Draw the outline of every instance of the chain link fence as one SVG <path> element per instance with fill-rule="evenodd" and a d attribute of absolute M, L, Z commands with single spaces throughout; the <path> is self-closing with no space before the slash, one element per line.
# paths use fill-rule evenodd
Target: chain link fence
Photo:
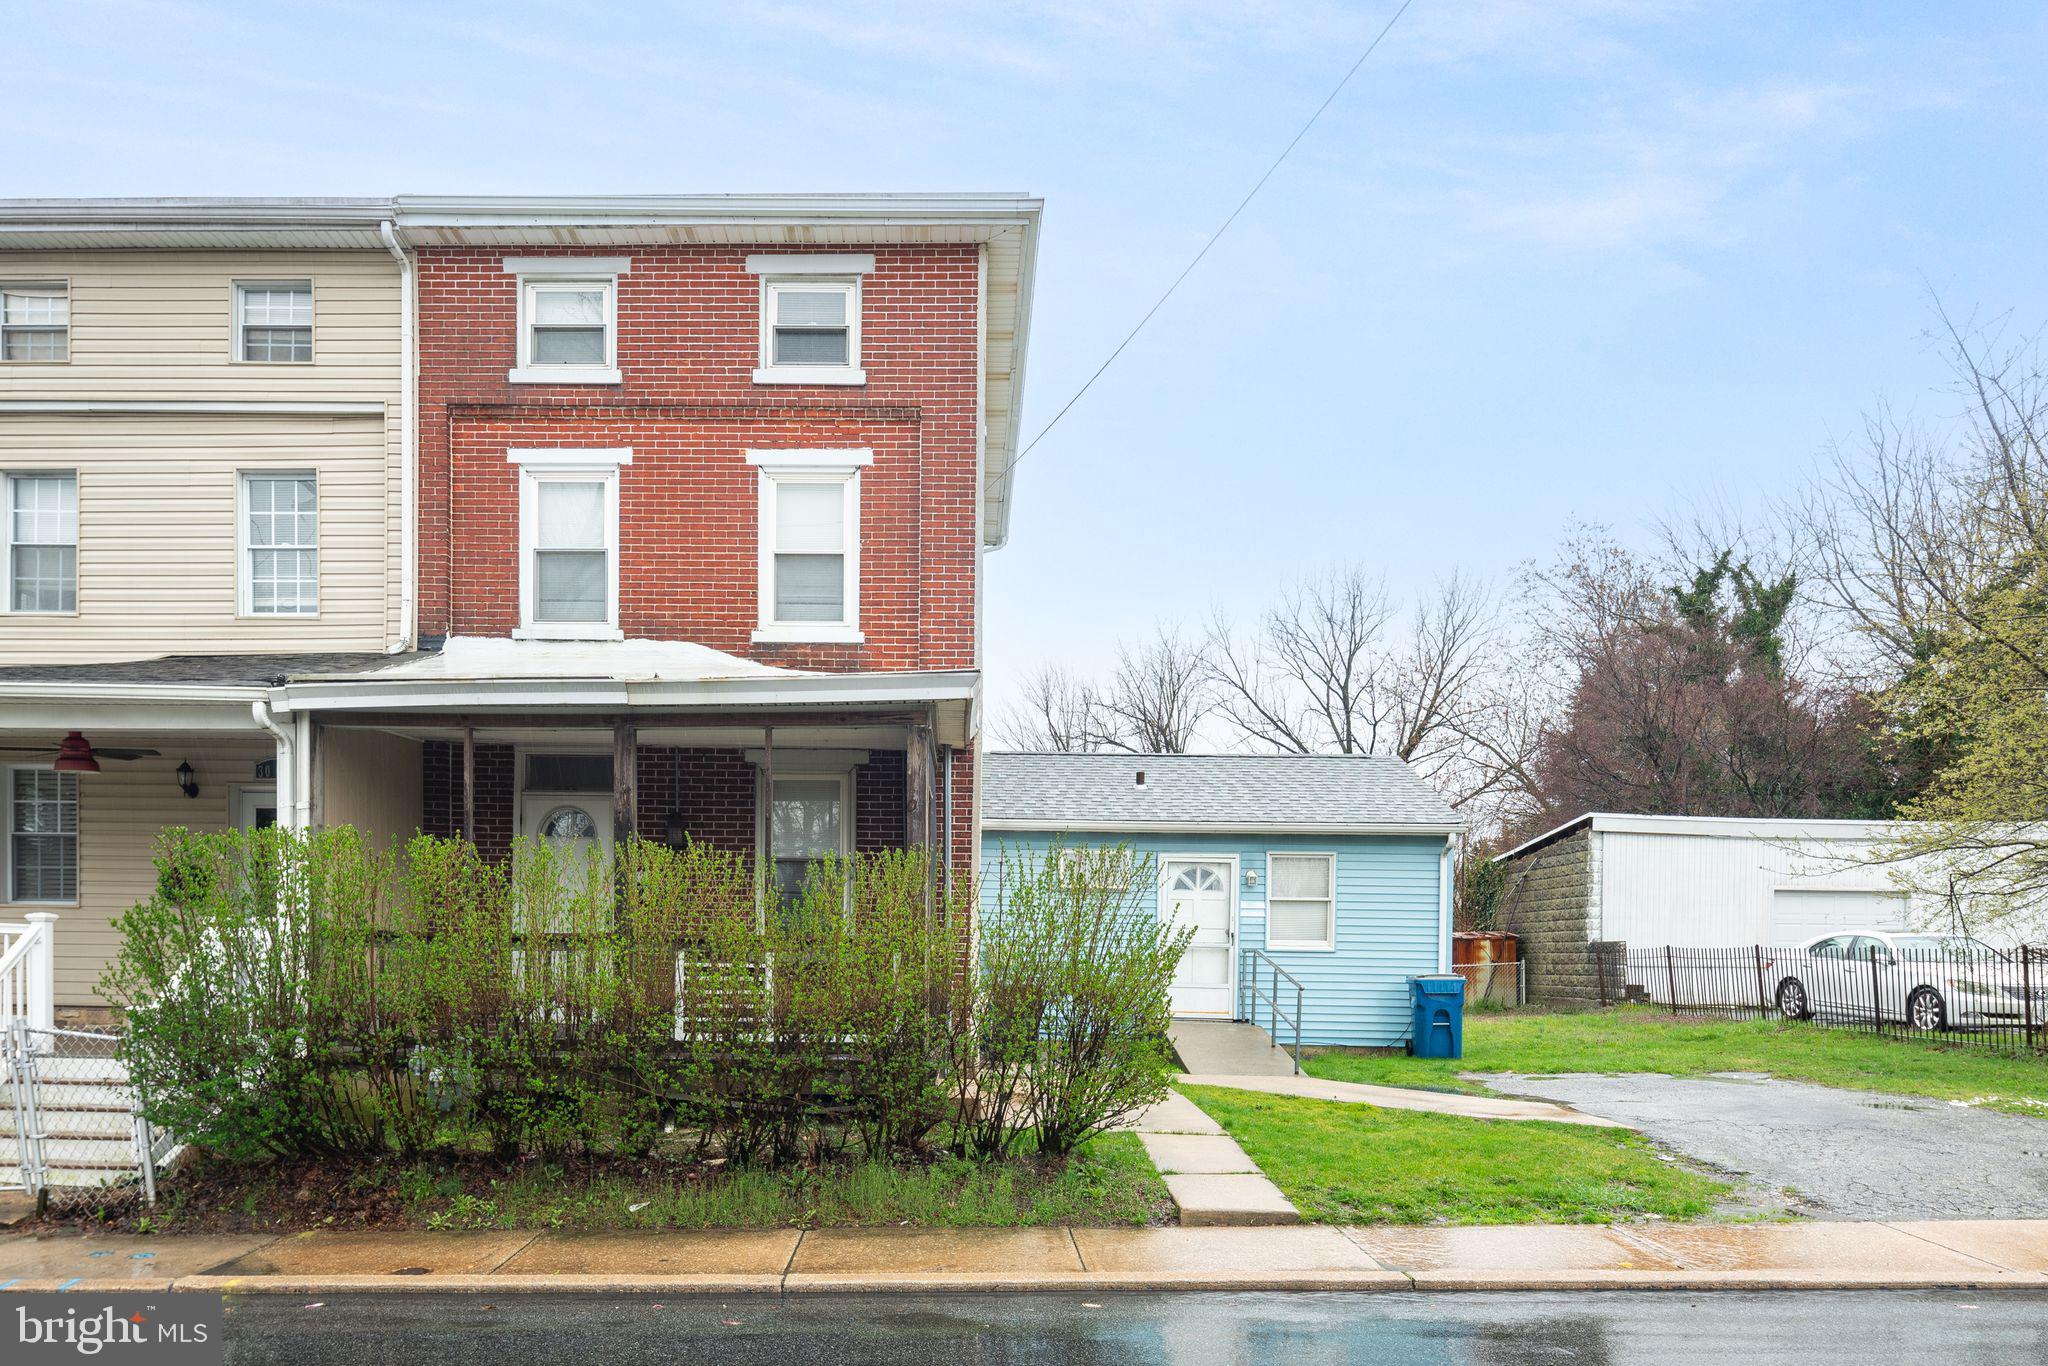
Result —
<path fill-rule="evenodd" d="M 1454 964 L 1451 970 L 1465 980 L 1465 1001 L 1468 1006 L 1511 1008 L 1527 1004 L 1527 960 L 1518 959 Z"/>
<path fill-rule="evenodd" d="M 132 1185 L 145 1200 L 154 1202 L 156 1174 L 178 1155 L 177 1144 L 155 1132 L 138 1113 L 126 1070 L 116 1055 L 117 1035 L 74 1030 L 33 1028 L 16 1021 L 0 1039 L 5 1064 L 0 1071 L 0 1185 L 54 1198 Z"/>

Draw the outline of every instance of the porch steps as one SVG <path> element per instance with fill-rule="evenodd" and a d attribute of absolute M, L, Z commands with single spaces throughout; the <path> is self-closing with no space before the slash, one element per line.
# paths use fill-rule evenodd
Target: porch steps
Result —
<path fill-rule="evenodd" d="M 44 1137 L 44 1158 L 50 1186 L 93 1187 L 133 1180 L 137 1174 L 132 1115 L 133 1099 L 125 1066 L 114 1058 L 46 1056 L 38 1059 L 37 1114 Z M 12 1097 L 0 1089 L 0 1187 L 22 1185 L 17 1113 Z"/>

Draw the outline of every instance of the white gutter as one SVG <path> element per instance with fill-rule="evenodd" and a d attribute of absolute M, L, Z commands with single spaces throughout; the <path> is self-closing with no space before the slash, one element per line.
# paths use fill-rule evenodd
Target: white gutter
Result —
<path fill-rule="evenodd" d="M 268 697 L 269 689 L 262 686 L 176 684 L 96 683 L 47 679 L 35 681 L 0 681 L 0 699 L 85 701 L 106 702 L 193 703 L 244 702 Z"/>
<path fill-rule="evenodd" d="M 296 747 L 292 732 L 275 721 L 268 701 L 260 697 L 250 705 L 256 724 L 273 736 L 276 748 L 275 776 L 277 809 L 284 824 L 289 828 L 299 828 L 294 825 L 297 814 L 295 787 L 297 778 Z"/>
<path fill-rule="evenodd" d="M 101 415 L 168 414 L 384 417 L 387 405 L 378 401 L 348 402 L 294 401 L 229 401 L 164 399 L 124 401 L 88 400 L 0 400 L 0 412 L 26 414 Z"/>
<path fill-rule="evenodd" d="M 508 709 L 585 708 L 667 708 L 679 710 L 742 706 L 873 706 L 954 701 L 972 703 L 978 690 L 979 676 L 971 671 L 679 681 L 626 681 L 603 678 L 509 679 L 409 679 L 373 674 L 350 680 L 293 682 L 278 689 L 271 696 L 286 710 L 457 707 Z"/>
<path fill-rule="evenodd" d="M 401 403 L 400 422 L 402 475 L 401 484 L 401 592 L 399 638 L 388 652 L 396 654 L 412 649 L 416 638 L 417 564 L 417 515 L 415 487 L 417 476 L 417 377 L 416 348 L 417 283 L 414 263 L 398 240 L 392 220 L 379 222 L 379 233 L 387 249 L 399 263 L 401 275 Z"/>
<path fill-rule="evenodd" d="M 1452 941 L 1454 906 L 1454 880 L 1456 873 L 1455 840 L 1447 836 L 1440 863 L 1439 973 L 1449 973 L 1452 969 Z"/>

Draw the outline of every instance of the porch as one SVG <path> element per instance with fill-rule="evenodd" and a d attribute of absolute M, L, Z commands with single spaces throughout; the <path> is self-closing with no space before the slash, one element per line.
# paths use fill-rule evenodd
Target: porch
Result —
<path fill-rule="evenodd" d="M 9 1001 L 7 1011 L 65 1024 L 104 1025 L 112 1017 L 97 985 L 120 945 L 115 919 L 155 888 L 152 847 L 160 829 L 354 826 L 379 847 L 397 847 L 416 833 L 471 837 L 487 857 L 504 858 L 516 837 L 704 843 L 757 858 L 788 883 L 820 855 L 929 848 L 949 879 L 974 876 L 974 721 L 979 681 L 973 672 L 830 675 L 775 668 L 681 643 L 450 641 L 441 650 L 408 655 L 212 657 L 0 669 L 1 921 L 43 915 L 41 998 Z"/>

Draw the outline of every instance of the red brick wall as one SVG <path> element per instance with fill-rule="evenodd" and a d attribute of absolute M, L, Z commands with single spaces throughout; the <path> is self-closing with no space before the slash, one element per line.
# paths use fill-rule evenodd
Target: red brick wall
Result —
<path fill-rule="evenodd" d="M 537 386 L 506 382 L 516 359 L 516 280 L 500 263 L 525 248 L 432 248 L 419 253 L 420 437 L 420 618 L 422 634 L 506 635 L 517 623 L 517 471 L 504 454 L 515 446 L 632 446 L 635 460 L 621 472 L 621 626 L 628 637 L 683 639 L 776 663 L 840 671 L 972 667 L 974 633 L 977 248 L 967 245 L 877 246 L 862 302 L 864 387 L 757 386 L 758 278 L 743 269 L 748 247 L 639 248 L 619 285 L 619 386 Z M 748 638 L 757 620 L 757 471 L 743 460 L 747 447 L 869 446 L 876 459 L 861 475 L 863 645 L 753 645 Z M 612 248 L 562 254 L 612 255 Z"/>
<path fill-rule="evenodd" d="M 479 744 L 475 748 L 475 786 L 474 805 L 477 827 L 473 837 L 481 854 L 493 860 L 507 855 L 515 829 L 515 751 L 511 745 Z M 429 740 L 422 745 L 422 832 L 449 838 L 459 835 L 463 808 L 462 750 L 459 744 Z"/>
<path fill-rule="evenodd" d="M 734 852 L 753 853 L 756 843 L 756 815 L 757 771 L 738 750 L 695 750 L 679 748 L 644 747 L 638 752 L 638 827 L 643 838 L 663 840 L 670 812 L 680 814 L 685 833 L 692 839 Z"/>

